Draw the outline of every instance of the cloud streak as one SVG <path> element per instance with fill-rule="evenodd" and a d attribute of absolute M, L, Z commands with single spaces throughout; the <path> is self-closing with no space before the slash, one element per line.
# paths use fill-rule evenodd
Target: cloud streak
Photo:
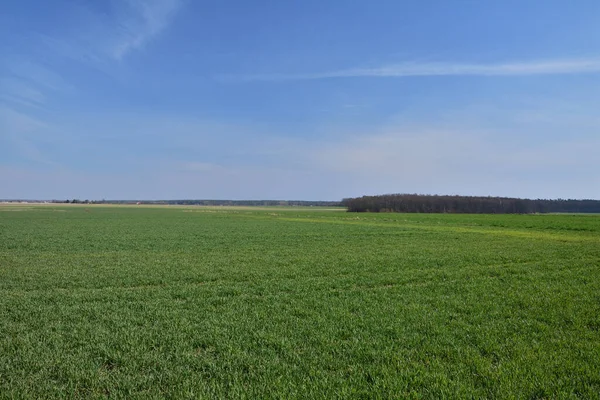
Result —
<path fill-rule="evenodd" d="M 28 56 L 20 55 L 8 55 L 0 59 L 0 140 L 6 139 L 6 143 L 0 145 L 10 145 L 27 159 L 36 161 L 42 159 L 41 152 L 33 143 L 42 136 L 40 132 L 47 128 L 44 122 L 57 99 L 65 95 L 82 94 L 56 66 L 66 61 L 77 61 L 75 68 L 87 64 L 102 70 L 111 65 L 117 65 L 130 53 L 141 48 L 167 28 L 176 14 L 184 5 L 187 0 L 123 0 L 114 2 L 109 14 L 103 15 L 85 7 L 70 6 L 63 12 L 76 17 L 68 18 L 70 22 L 66 30 L 69 34 L 50 35 L 42 33 L 34 35 L 33 38 L 44 45 L 41 50 L 36 44 Z M 25 138 L 25 133 L 31 137 Z"/>
<path fill-rule="evenodd" d="M 517 76 L 595 73 L 600 72 L 600 57 L 598 58 L 561 59 L 486 64 L 468 63 L 436 62 L 421 63 L 417 62 L 409 62 L 372 68 L 353 68 L 321 73 L 311 73 L 289 74 L 282 73 L 266 74 L 259 74 L 240 76 L 224 76 L 225 80 L 263 81 L 314 80 L 318 79 L 371 77 L 390 78 L 439 76 Z"/>
<path fill-rule="evenodd" d="M 171 22 L 174 16 L 183 5 L 183 0 L 129 0 L 127 3 L 129 7 L 127 11 L 121 14 L 118 23 L 120 29 L 120 33 L 117 40 L 112 49 L 111 55 L 115 60 L 120 60 L 132 51 L 143 47 L 145 43 L 163 31 Z"/>
<path fill-rule="evenodd" d="M 86 6 L 69 6 L 64 12 L 71 16 L 65 29 L 67 33 L 57 34 L 40 33 L 36 36 L 54 58 L 57 55 L 85 64 L 91 65 L 105 72 L 109 71 L 112 65 L 125 59 L 133 52 L 141 50 L 153 40 L 165 31 L 173 22 L 176 16 L 186 4 L 188 0 L 123 0 L 113 2 L 107 13 L 100 13 Z"/>

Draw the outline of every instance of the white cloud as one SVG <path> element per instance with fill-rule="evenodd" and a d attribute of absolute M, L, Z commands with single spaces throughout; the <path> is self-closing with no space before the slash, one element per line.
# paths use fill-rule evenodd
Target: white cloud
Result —
<path fill-rule="evenodd" d="M 331 78 L 376 77 L 397 77 L 440 76 L 509 76 L 532 75 L 567 74 L 594 73 L 600 72 L 600 57 L 594 58 L 562 59 L 485 64 L 469 63 L 437 62 L 420 63 L 416 61 L 371 68 L 355 68 L 319 73 L 312 73 L 290 74 L 281 73 L 238 76 L 225 76 L 224 79 L 237 80 L 252 80 L 275 81 L 324 79 Z"/>

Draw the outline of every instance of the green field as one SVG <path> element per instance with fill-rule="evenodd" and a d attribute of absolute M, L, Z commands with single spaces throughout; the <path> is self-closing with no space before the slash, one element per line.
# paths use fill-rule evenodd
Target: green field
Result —
<path fill-rule="evenodd" d="M 0 206 L 0 398 L 97 397 L 124 398 L 531 398 L 600 398 L 600 216 L 566 215 L 485 215 L 353 214 L 337 210 L 115 206 Z"/>

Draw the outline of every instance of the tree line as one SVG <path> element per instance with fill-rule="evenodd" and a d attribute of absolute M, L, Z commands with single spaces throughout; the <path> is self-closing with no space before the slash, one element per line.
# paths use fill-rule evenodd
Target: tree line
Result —
<path fill-rule="evenodd" d="M 396 194 L 385 194 L 387 195 L 366 196 L 342 199 L 342 203 L 349 212 L 392 212 L 415 213 L 478 213 L 501 214 L 553 213 L 600 213 L 600 200 L 548 199 L 527 199 L 503 197 L 489 197 L 446 195 Z"/>

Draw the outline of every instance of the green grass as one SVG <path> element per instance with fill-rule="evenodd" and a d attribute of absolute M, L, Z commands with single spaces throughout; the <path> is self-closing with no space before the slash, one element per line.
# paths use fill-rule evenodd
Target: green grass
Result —
<path fill-rule="evenodd" d="M 283 208 L 270 209 L 174 207 L 26 206 L 0 206 L 0 398 L 99 397 L 122 398 L 548 398 L 600 398 L 600 216 L 564 215 L 455 215 L 353 214 L 331 210 Z"/>

